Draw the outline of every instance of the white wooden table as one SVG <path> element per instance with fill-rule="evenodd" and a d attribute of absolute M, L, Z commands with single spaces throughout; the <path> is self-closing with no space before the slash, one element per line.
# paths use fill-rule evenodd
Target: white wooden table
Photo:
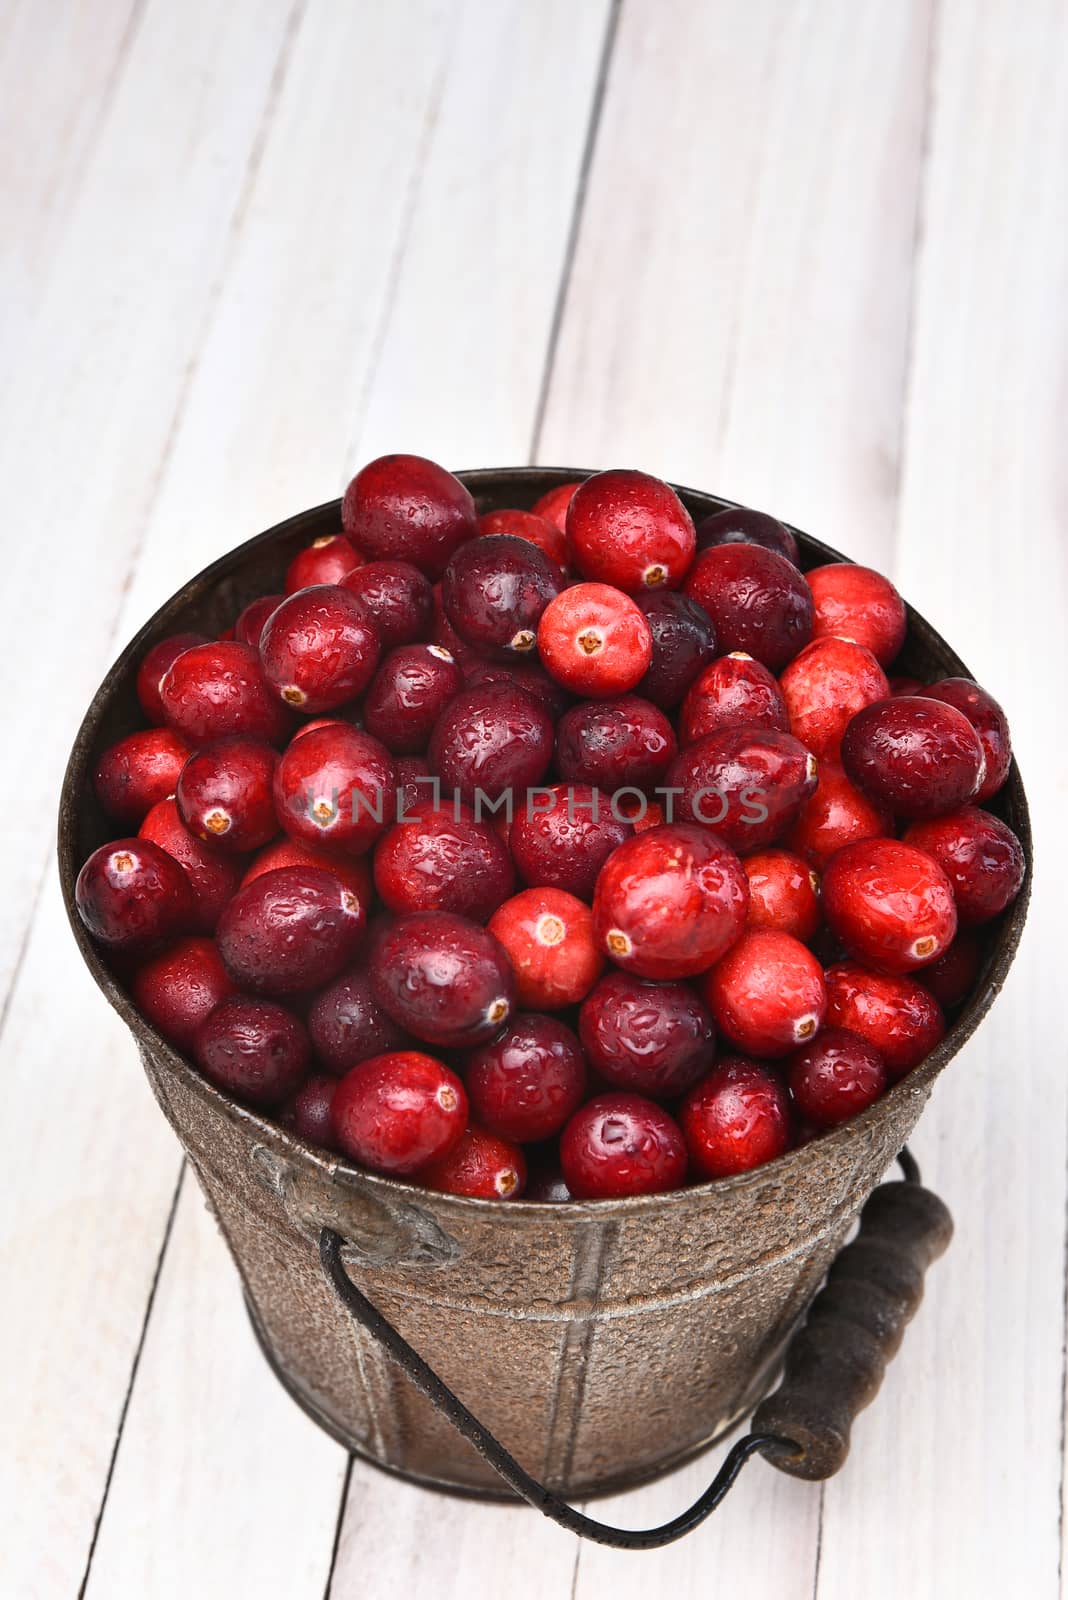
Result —
<path fill-rule="evenodd" d="M 1061 1572 L 1066 1121 L 1064 1017 L 1066 561 L 1068 338 L 1068 20 L 1061 0 L 190 0 L 5 0 L 0 3 L 0 417 L 5 641 L 3 1019 L 0 1593 L 6 1597 L 422 1597 L 801 1597 L 1054 1596 Z M 530 1512 L 444 1500 L 354 1465 L 287 1400 L 255 1350 L 234 1275 L 124 1034 L 83 970 L 63 921 L 52 856 L 57 785 L 77 720 L 110 659 L 143 618 L 195 569 L 260 528 L 337 492 L 358 463 L 387 449 L 417 450 L 456 466 L 525 462 L 636 465 L 776 511 L 892 575 L 1009 708 L 1038 831 L 1038 881 L 1027 935 L 1003 999 L 940 1084 L 914 1144 L 929 1179 L 955 1210 L 958 1233 L 843 1473 L 820 1491 L 755 1464 L 704 1532 L 660 1554 L 629 1557 L 578 1544 Z M 604 1511 L 636 1525 L 673 1513 L 710 1475 L 708 1460 Z"/>

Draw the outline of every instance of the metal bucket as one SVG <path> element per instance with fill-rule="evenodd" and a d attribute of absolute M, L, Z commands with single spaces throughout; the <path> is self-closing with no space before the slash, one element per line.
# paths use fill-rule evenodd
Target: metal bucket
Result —
<path fill-rule="evenodd" d="M 348 1448 L 386 1468 L 430 1485 L 484 1495 L 502 1492 L 495 1473 L 343 1307 L 321 1267 L 319 1244 L 324 1227 L 342 1235 L 346 1268 L 359 1287 L 527 1470 L 563 1496 L 579 1497 L 624 1488 L 665 1471 L 721 1435 L 760 1399 L 858 1212 L 913 1129 L 938 1074 L 974 1030 L 1005 978 L 1025 919 L 1032 845 L 1025 796 L 1016 766 L 994 807 L 1018 834 L 1028 858 L 1028 884 L 991 934 L 984 971 L 974 994 L 936 1051 L 869 1110 L 830 1134 L 748 1174 L 660 1196 L 564 1205 L 466 1200 L 430 1192 L 361 1171 L 310 1147 L 212 1087 L 142 1019 L 74 914 L 73 889 L 80 863 L 113 832 L 95 804 L 91 780 L 95 756 L 142 721 L 134 686 L 137 665 L 149 645 L 177 630 L 220 633 L 250 598 L 279 590 L 287 562 L 315 537 L 340 531 L 340 501 L 300 514 L 245 544 L 200 574 L 158 612 L 123 652 L 93 700 L 74 745 L 63 788 L 59 837 L 62 888 L 75 935 L 98 984 L 133 1032 L 156 1097 L 183 1144 L 237 1265 L 260 1343 L 280 1380 L 313 1417 Z M 529 506 L 550 487 L 584 475 L 580 470 L 522 468 L 461 473 L 481 509 Z M 909 636 L 899 667 L 921 678 L 968 674 L 960 659 L 911 609 Z M 695 519 L 731 504 L 713 496 L 678 490 Z M 843 558 L 799 533 L 805 566 Z"/>

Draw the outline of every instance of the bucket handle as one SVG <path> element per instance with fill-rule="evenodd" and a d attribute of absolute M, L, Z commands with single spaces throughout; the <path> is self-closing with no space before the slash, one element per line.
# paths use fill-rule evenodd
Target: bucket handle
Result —
<path fill-rule="evenodd" d="M 519 1496 L 568 1531 L 605 1545 L 634 1550 L 659 1548 L 692 1531 L 722 1502 L 748 1459 L 758 1452 L 779 1469 L 804 1479 L 828 1478 L 841 1467 L 848 1453 L 852 1423 L 859 1411 L 870 1404 L 921 1300 L 925 1269 L 947 1249 L 953 1226 L 949 1211 L 937 1196 L 921 1186 L 918 1166 L 906 1148 L 898 1157 L 905 1179 L 876 1187 L 862 1211 L 858 1234 L 837 1256 L 803 1323 L 786 1348 L 781 1386 L 756 1408 L 751 1431 L 734 1444 L 710 1485 L 690 1507 L 658 1528 L 626 1530 L 598 1521 L 573 1508 L 529 1474 L 471 1412 L 349 1278 L 342 1261 L 343 1238 L 330 1228 L 320 1232 L 320 1256 L 325 1275 L 347 1310 L 429 1400 Z"/>

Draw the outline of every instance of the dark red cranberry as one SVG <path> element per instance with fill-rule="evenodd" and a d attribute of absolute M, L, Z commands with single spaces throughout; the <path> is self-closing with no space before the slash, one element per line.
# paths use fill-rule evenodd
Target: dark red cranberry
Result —
<path fill-rule="evenodd" d="M 1018 838 L 1003 821 L 978 807 L 969 806 L 950 815 L 912 824 L 904 835 L 904 842 L 928 853 L 937 861 L 951 883 L 961 925 L 970 926 L 987 922 L 1006 908 L 1019 895 L 1027 864 Z"/>
<path fill-rule="evenodd" d="M 574 1031 L 555 1018 L 535 1013 L 519 1013 L 497 1039 L 480 1047 L 467 1058 L 464 1075 L 473 1115 L 488 1129 L 504 1138 L 525 1143 L 547 1139 L 558 1132 L 581 1103 L 586 1090 L 587 1078 L 585 1059 Z"/>
<path fill-rule="evenodd" d="M 604 959 L 594 941 L 590 908 L 576 897 L 553 887 L 532 887 L 507 900 L 490 918 L 489 929 L 505 949 L 514 972 L 519 1004 L 532 1010 L 553 1010 L 576 1004 L 588 993 L 604 968 Z"/>
<path fill-rule="evenodd" d="M 506 509 L 483 514 L 479 519 L 480 535 L 484 537 L 507 535 L 527 540 L 536 546 L 562 571 L 568 566 L 569 552 L 562 526 L 539 515 L 521 510 Z"/>
<path fill-rule="evenodd" d="M 241 888 L 268 872 L 287 867 L 314 867 L 330 872 L 357 897 L 365 908 L 369 905 L 372 893 L 372 878 L 370 866 L 365 859 L 339 856 L 304 844 L 284 836 L 259 851 L 247 868 L 241 880 Z"/>
<path fill-rule="evenodd" d="M 430 765 L 448 787 L 455 789 L 472 804 L 478 792 L 494 801 L 510 790 L 517 795 L 540 783 L 552 760 L 553 724 L 545 707 L 530 695 L 507 684 L 490 684 L 462 692 L 449 703 L 436 724 L 427 750 Z"/>
<path fill-rule="evenodd" d="M 820 871 L 837 851 L 846 845 L 864 839 L 890 835 L 893 831 L 893 818 L 890 809 L 876 804 L 852 785 L 839 764 L 823 759 L 819 764 L 816 790 L 805 803 L 798 818 L 786 837 L 786 845 Z"/>
<path fill-rule="evenodd" d="M 374 882 L 381 901 L 394 913 L 434 910 L 448 911 L 484 923 L 515 888 L 515 876 L 508 848 L 488 822 L 476 821 L 470 813 L 457 817 L 427 804 L 389 830 L 375 847 Z"/>
<path fill-rule="evenodd" d="M 719 658 L 707 667 L 686 695 L 680 715 L 679 733 L 682 744 L 687 745 L 709 734 L 730 728 L 764 728 L 784 732 L 790 732 L 788 713 L 777 681 L 764 665 L 742 651 Z"/>
<path fill-rule="evenodd" d="M 337 585 L 321 585 L 302 590 L 288 597 L 269 618 L 260 638 L 260 654 L 265 676 L 278 696 L 289 706 L 310 713 L 329 711 L 360 694 L 370 681 L 378 662 L 381 647 L 363 604 L 348 590 Z"/>
<path fill-rule="evenodd" d="M 408 561 L 372 561 L 358 567 L 343 580 L 341 586 L 360 600 L 384 651 L 422 639 L 429 630 L 434 610 L 433 590 L 429 581 L 420 570 Z"/>
<path fill-rule="evenodd" d="M 264 676 L 258 654 L 251 647 L 235 642 L 216 642 L 190 648 L 177 657 L 162 679 L 160 694 L 167 723 L 197 745 L 234 734 L 246 734 L 276 743 L 284 736 L 290 725 L 290 716 L 274 695 Z"/>
<path fill-rule="evenodd" d="M 466 671 L 469 665 L 478 665 L 486 660 L 481 656 L 459 636 L 445 614 L 442 602 L 442 586 L 440 582 L 433 586 L 434 611 L 428 642 L 438 644 L 451 654 L 460 666 L 462 671 Z M 499 668 L 501 663 L 485 663 Z"/>
<path fill-rule="evenodd" d="M 716 648 L 715 632 L 710 618 L 697 602 L 676 591 L 654 590 L 639 596 L 638 603 L 649 626 L 652 638 L 652 655 L 650 667 L 637 686 L 638 695 L 667 711 L 679 704 L 692 684 L 714 657 Z"/>
<path fill-rule="evenodd" d="M 336 1076 L 341 1076 L 363 1061 L 377 1055 L 405 1049 L 409 1042 L 408 1036 L 374 1000 L 367 970 L 361 966 L 345 972 L 317 995 L 308 1014 L 308 1027 L 317 1056 L 328 1071 Z"/>
<path fill-rule="evenodd" d="M 877 803 L 907 818 L 931 818 L 957 809 L 976 796 L 984 774 L 984 757 L 977 733 L 964 715 L 951 706 L 920 696 L 890 698 L 867 707 L 854 716 L 845 730 L 841 747 L 841 761 L 849 780 Z"/>
<path fill-rule="evenodd" d="M 191 936 L 181 940 L 139 966 L 132 982 L 133 997 L 141 1013 L 168 1041 L 183 1051 L 190 1051 L 198 1028 L 222 1000 L 235 992 L 235 985 L 226 970 L 213 939 Z"/>
<path fill-rule="evenodd" d="M 573 784 L 532 791 L 514 819 L 508 844 L 520 875 L 527 884 L 559 888 L 587 902 L 591 900 L 599 871 L 613 850 L 633 833 L 632 825 L 614 816 L 609 796 L 587 785 Z"/>
<path fill-rule="evenodd" d="M 920 679 L 907 675 L 892 675 L 888 680 L 891 696 L 905 695 L 909 696 L 922 695 L 926 692 L 926 686 Z"/>
<path fill-rule="evenodd" d="M 569 482 L 550 489 L 536 501 L 532 509 L 533 514 L 549 520 L 563 532 L 566 530 L 566 517 L 570 502 L 579 486 L 579 482 Z"/>
<path fill-rule="evenodd" d="M 506 953 L 492 933 L 468 919 L 444 911 L 418 912 L 399 917 L 377 937 L 368 959 L 373 996 L 401 1027 L 420 1040 L 446 1047 L 472 1046 L 492 1037 L 507 1023 L 515 1008 L 516 985 Z"/>
<path fill-rule="evenodd" d="M 799 563 L 799 551 L 796 537 L 781 521 L 767 514 L 741 507 L 731 507 L 705 517 L 697 526 L 696 532 L 698 552 L 718 546 L 738 543 L 757 545 L 782 555 L 796 567 Z"/>
<path fill-rule="evenodd" d="M 580 485 L 569 502 L 565 532 L 579 572 L 588 579 L 613 586 L 631 595 L 651 589 L 677 589 L 692 563 L 696 549 L 693 521 L 675 492 L 664 481 L 633 469 L 616 469 L 595 474 Z"/>
<path fill-rule="evenodd" d="M 702 993 L 717 1026 L 745 1054 L 763 1058 L 780 1058 L 815 1036 L 823 1023 L 827 1001 L 822 968 L 812 953 L 795 937 L 771 928 L 749 928 L 703 980 Z"/>
<path fill-rule="evenodd" d="M 851 718 L 866 706 L 887 698 L 890 689 L 885 674 L 869 650 L 848 640 L 826 637 L 813 640 L 782 672 L 780 686 L 790 720 L 790 730 L 816 757 L 838 759 L 842 737 Z"/>
<path fill-rule="evenodd" d="M 346 534 L 370 560 L 405 560 L 411 562 L 433 580 L 440 577 L 457 546 L 478 534 L 478 521 L 473 498 L 461 482 L 440 466 L 419 456 L 396 454 L 381 457 L 364 467 L 349 484 L 342 503 L 342 519 Z"/>
<path fill-rule="evenodd" d="M 867 1040 L 881 1055 L 891 1082 L 897 1080 L 923 1060 L 945 1035 L 945 1023 L 939 1004 L 926 988 L 927 975 L 934 968 L 924 968 L 923 983 L 910 976 L 877 973 L 848 960 L 829 967 L 825 975 L 828 999 L 826 1025 L 851 1031 Z"/>
<path fill-rule="evenodd" d="M 285 590 L 288 595 L 311 586 L 341 583 L 343 579 L 363 562 L 363 556 L 344 535 L 321 536 L 294 558 L 286 573 Z"/>
<path fill-rule="evenodd" d="M 539 623 L 537 642 L 543 663 L 554 678 L 571 692 L 592 698 L 620 694 L 634 688 L 649 669 L 652 658 L 652 636 L 649 624 L 635 602 L 616 589 L 600 583 L 581 583 L 566 590 L 549 603 Z"/>
<path fill-rule="evenodd" d="M 1000 790 L 1007 778 L 1012 758 L 1011 738 L 1007 719 L 1001 706 L 993 697 L 968 678 L 946 678 L 926 687 L 917 687 L 915 694 L 951 705 L 966 717 L 977 733 L 985 757 L 985 775 L 974 799 L 977 804 L 983 804 Z"/>
<path fill-rule="evenodd" d="M 561 1134 L 560 1156 L 565 1182 L 574 1198 L 596 1200 L 666 1192 L 682 1187 L 687 1173 L 687 1156 L 682 1134 L 675 1120 L 659 1105 L 635 1093 L 606 1093 L 595 1097 L 575 1112 Z"/>
<path fill-rule="evenodd" d="M 370 1170 L 389 1174 L 410 1175 L 446 1156 L 457 1145 L 467 1125 L 467 1099 L 462 1083 L 442 1061 L 417 1051 L 390 1052 L 369 1059 L 350 1071 L 336 1086 L 332 1107 L 332 1120 L 335 1142 L 342 1152 Z"/>
<path fill-rule="evenodd" d="M 748 856 L 743 863 L 749 883 L 750 896 L 747 922 L 750 927 L 765 927 L 788 933 L 805 943 L 812 939 L 820 924 L 819 880 L 814 871 L 798 856 L 786 850 L 772 849 Z"/>
<path fill-rule="evenodd" d="M 75 898 L 81 920 L 93 938 L 115 950 L 144 950 L 187 931 L 194 921 L 194 904 L 191 886 L 185 871 L 174 858 L 148 839 L 125 837 L 99 847 L 85 862 L 77 878 Z"/>
<path fill-rule="evenodd" d="M 327 1150 L 335 1148 L 331 1115 L 333 1099 L 337 1086 L 336 1078 L 323 1074 L 316 1074 L 309 1077 L 304 1084 L 281 1111 L 279 1118 L 281 1125 L 312 1145 Z"/>
<path fill-rule="evenodd" d="M 693 989 L 686 983 L 652 983 L 619 971 L 610 971 L 601 979 L 582 1004 L 579 1016 L 579 1034 L 590 1065 L 611 1087 L 632 1090 L 655 1099 L 676 1097 L 691 1087 L 711 1066 L 715 1052 L 715 1034 L 710 1016 Z"/>
<path fill-rule="evenodd" d="M 263 874 L 241 889 L 222 914 L 216 935 L 225 965 L 241 986 L 256 993 L 275 995 L 301 994 L 328 982 L 351 962 L 362 935 L 367 915 L 359 899 L 332 874 L 317 868 L 291 867 Z"/>
<path fill-rule="evenodd" d="M 285 752 L 274 775 L 275 810 L 283 827 L 291 836 L 314 847 L 359 854 L 366 850 L 391 822 L 396 793 L 395 774 L 389 753 L 376 738 L 346 726 L 320 728 L 293 742 Z"/>
<path fill-rule="evenodd" d="M 244 736 L 232 736 L 209 745 L 188 760 L 179 778 L 176 797 L 181 818 L 193 834 L 231 853 L 249 852 L 268 843 L 279 832 L 271 785 L 278 760 L 277 752 L 264 741 Z"/>
<path fill-rule="evenodd" d="M 835 1126 L 858 1114 L 880 1097 L 888 1082 L 885 1063 L 876 1049 L 858 1034 L 842 1028 L 826 1028 L 817 1038 L 794 1053 L 787 1063 L 788 1082 L 795 1103 L 804 1117 L 818 1126 Z"/>
<path fill-rule="evenodd" d="M 810 641 L 813 631 L 813 600 L 804 578 L 784 555 L 751 543 L 734 543 L 714 546 L 699 556 L 687 580 L 684 591 L 704 607 L 714 622 L 719 648 L 726 652 L 745 652 L 777 673 Z"/>
<path fill-rule="evenodd" d="M 625 786 L 644 790 L 655 786 L 669 766 L 677 751 L 676 737 L 665 712 L 635 695 L 630 694 L 609 700 L 583 702 L 569 710 L 560 721 L 557 731 L 557 763 L 561 777 L 569 782 L 587 784 L 610 793 Z"/>
<path fill-rule="evenodd" d="M 877 970 L 889 973 L 902 973 L 935 961 L 951 943 L 958 926 L 952 886 L 934 857 L 911 845 L 891 839 L 873 839 L 848 845 L 833 857 L 824 871 L 822 883 L 823 912 L 830 928 L 850 953 Z"/>
<path fill-rule="evenodd" d="M 136 692 L 146 718 L 152 725 L 161 725 L 165 719 L 160 691 L 162 680 L 175 660 L 189 648 L 211 642 L 203 634 L 185 632 L 162 639 L 148 651 L 142 660 L 137 673 Z"/>
<path fill-rule="evenodd" d="M 599 877 L 593 905 L 594 933 L 598 945 L 623 969 L 651 979 L 672 979 L 697 975 L 721 957 L 743 931 L 748 903 L 748 884 L 737 856 L 709 830 L 694 825 L 682 824 L 652 828 L 623 843 L 610 857 Z"/>
<path fill-rule="evenodd" d="M 311 1051 L 307 1034 L 299 1019 L 284 1007 L 271 1001 L 234 995 L 223 1000 L 199 1027 L 194 1042 L 194 1056 L 202 1072 L 217 1086 L 252 1106 L 270 1109 L 278 1106 L 295 1093 L 304 1079 L 310 1065 Z"/>
<path fill-rule="evenodd" d="M 781 838 L 799 815 L 804 803 L 816 789 L 817 765 L 813 755 L 792 735 L 771 730 L 732 728 L 708 735 L 683 750 L 668 769 L 663 787 L 674 792 L 677 817 L 711 827 L 736 851 L 747 853 L 761 849 Z"/>
<path fill-rule="evenodd" d="M 573 702 L 573 698 L 563 686 L 554 681 L 539 663 L 532 661 L 513 662 L 508 664 L 479 657 L 470 656 L 462 665 L 465 689 L 472 689 L 481 685 L 504 684 L 524 690 L 544 705 L 554 721 L 559 719 Z"/>
<path fill-rule="evenodd" d="M 138 836 L 159 846 L 185 870 L 193 895 L 193 916 L 191 926 L 198 932 L 213 933 L 225 906 L 240 886 L 241 863 L 198 839 L 187 829 L 181 818 L 174 798 L 168 798 L 154 806 L 141 825 Z"/>
<path fill-rule="evenodd" d="M 680 1109 L 680 1121 L 692 1170 L 706 1179 L 725 1178 L 761 1166 L 785 1153 L 791 1146 L 791 1122 L 788 1096 L 777 1074 L 758 1063 L 739 1056 L 726 1056 L 689 1092 Z"/>
<path fill-rule="evenodd" d="M 842 561 L 813 569 L 806 574 L 815 606 L 814 637 L 834 636 L 851 640 L 869 649 L 882 667 L 892 664 L 903 645 L 907 628 L 907 618 L 904 603 L 894 585 L 881 574 L 869 568 Z"/>
<path fill-rule="evenodd" d="M 951 1010 L 962 1004 L 970 995 L 977 983 L 983 959 L 983 949 L 978 935 L 969 928 L 960 932 L 946 951 L 937 961 L 922 969 L 920 980 L 944 1009 Z"/>
<path fill-rule="evenodd" d="M 94 787 L 100 805 L 110 818 L 129 827 L 139 825 L 152 807 L 174 793 L 181 772 L 192 751 L 185 739 L 169 728 L 153 728 L 133 732 L 108 748 L 98 761 L 94 776 Z"/>
<path fill-rule="evenodd" d="M 394 763 L 397 792 L 396 815 L 399 819 L 416 811 L 422 803 L 433 796 L 436 779 L 430 774 L 428 762 L 421 756 L 397 756 Z"/>
<path fill-rule="evenodd" d="M 573 1197 L 568 1187 L 558 1164 L 543 1161 L 528 1170 L 528 1178 L 524 1196 L 527 1201 L 545 1204 L 558 1204 L 570 1202 Z"/>
<path fill-rule="evenodd" d="M 364 700 L 363 714 L 366 730 L 396 754 L 412 754 L 424 752 L 435 724 L 447 705 L 461 692 L 463 680 L 459 665 L 443 646 L 421 643 L 406 645 L 391 651 L 379 667 Z"/>
<path fill-rule="evenodd" d="M 517 1145 L 475 1126 L 468 1126 L 460 1140 L 446 1156 L 419 1170 L 415 1180 L 422 1186 L 439 1192 L 473 1198 L 497 1200 L 517 1199 L 524 1193 L 527 1172 L 525 1157 Z"/>
<path fill-rule="evenodd" d="M 451 558 L 442 580 L 442 601 L 447 618 L 463 640 L 482 654 L 507 661 L 535 654 L 538 622 L 549 602 L 561 591 L 563 581 L 559 568 L 534 543 L 503 534 L 480 538 L 462 545 Z"/>
<path fill-rule="evenodd" d="M 234 636 L 237 641 L 247 645 L 254 649 L 258 649 L 263 630 L 268 620 L 285 599 L 285 595 L 278 594 L 265 596 L 255 599 L 240 613 L 234 626 Z"/>

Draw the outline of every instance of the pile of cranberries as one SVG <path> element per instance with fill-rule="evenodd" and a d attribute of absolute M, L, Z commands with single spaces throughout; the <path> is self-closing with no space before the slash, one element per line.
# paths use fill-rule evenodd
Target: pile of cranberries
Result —
<path fill-rule="evenodd" d="M 1005 714 L 975 683 L 888 678 L 906 636 L 906 609 L 892 584 L 869 568 L 833 563 L 802 574 L 793 533 L 769 515 L 728 509 L 695 524 L 670 486 L 636 470 L 609 471 L 553 490 L 531 508 L 478 513 L 467 488 L 435 463 L 399 454 L 372 462 L 348 485 L 338 531 L 295 556 L 281 592 L 252 600 L 220 640 L 186 632 L 155 644 L 136 682 L 146 725 L 102 753 L 94 777 L 99 804 L 124 835 L 92 853 L 77 879 L 77 906 L 89 933 L 110 951 L 143 1016 L 217 1086 L 311 1142 L 379 1172 L 458 1195 L 560 1201 L 662 1192 L 754 1168 L 864 1110 L 930 1052 L 978 979 L 985 929 L 1020 892 L 1026 864 L 1018 839 L 986 805 L 1006 781 L 1011 755 Z"/>

